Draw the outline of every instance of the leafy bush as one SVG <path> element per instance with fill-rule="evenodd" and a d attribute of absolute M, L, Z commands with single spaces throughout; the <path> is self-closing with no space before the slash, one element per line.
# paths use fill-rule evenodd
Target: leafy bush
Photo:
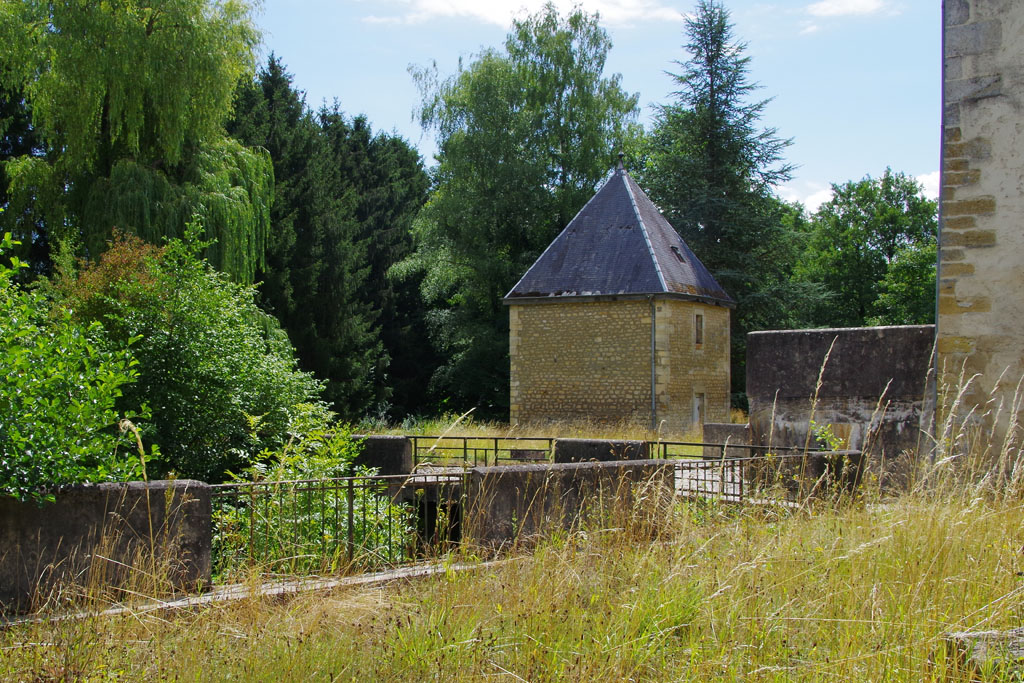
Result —
<path fill-rule="evenodd" d="M 233 497 L 220 497 L 214 507 L 214 561 L 216 574 L 223 576 L 252 565 L 275 572 L 296 573 L 335 571 L 349 563 L 350 545 L 352 563 L 365 567 L 400 563 L 411 558 L 416 515 L 408 506 L 390 500 L 386 483 L 365 479 L 376 474 L 373 469 L 352 467 L 361 445 L 352 439 L 349 428 L 328 429 L 328 416 L 319 406 L 299 406 L 292 418 L 289 441 L 279 450 L 262 454 L 259 462 L 233 478 L 238 487 Z M 354 475 L 359 477 L 350 483 L 338 479 Z"/>
<path fill-rule="evenodd" d="M 204 246 L 196 240 L 197 229 L 193 225 L 184 241 L 175 240 L 160 249 L 130 235 L 118 234 L 97 263 L 83 265 L 77 274 L 63 273 L 56 282 L 61 307 L 84 323 L 100 322 L 113 348 L 131 347 L 138 362 L 138 380 L 124 393 L 123 406 L 149 405 L 152 419 L 142 427 L 143 438 L 159 445 L 160 456 L 151 469 L 212 482 L 222 481 L 228 470 L 244 467 L 264 450 L 282 447 L 292 411 L 298 404 L 318 402 L 321 386 L 311 375 L 298 371 L 291 345 L 275 320 L 256 307 L 253 288 L 233 283 L 197 255 Z"/>
<path fill-rule="evenodd" d="M 0 384 L 0 492 L 21 499 L 53 499 L 49 489 L 62 484 L 136 478 L 143 463 L 128 450 L 118 451 L 122 441 L 118 428 L 120 415 L 115 405 L 122 393 L 137 377 L 136 363 L 129 352 L 130 337 L 120 348 L 107 348 L 102 342 L 98 322 L 79 326 L 68 312 L 59 310 L 48 316 L 49 304 L 40 293 L 21 291 L 11 280 L 22 263 L 12 257 L 10 267 L 0 264 L 0 349 L 3 380 Z M 14 245 L 8 232 L 0 242 L 0 254 Z"/>

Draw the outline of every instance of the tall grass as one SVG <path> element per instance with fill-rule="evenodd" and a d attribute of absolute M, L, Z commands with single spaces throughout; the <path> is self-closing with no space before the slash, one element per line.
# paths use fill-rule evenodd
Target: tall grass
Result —
<path fill-rule="evenodd" d="M 965 680 L 945 650 L 944 632 L 1017 626 L 1024 617 L 1024 557 L 1024 507 L 1014 501 L 978 496 L 972 502 L 908 495 L 894 503 L 853 505 L 816 512 L 732 507 L 696 502 L 680 504 L 652 525 L 603 526 L 596 522 L 573 533 L 553 532 L 529 554 L 498 567 L 411 582 L 397 582 L 381 589 L 301 596 L 288 601 L 259 599 L 195 611 L 16 626 L 0 633 L 0 668 L 11 679 L 103 678 L 107 677 L 274 680 L 478 680 L 498 675 L 517 680 L 840 680 Z"/>
<path fill-rule="evenodd" d="M 1017 627 L 1024 621 L 1024 523 L 1015 424 L 997 440 L 987 439 L 977 416 L 955 392 L 943 404 L 944 421 L 906 491 L 896 497 L 878 487 L 822 505 L 741 507 L 700 500 L 676 501 L 669 507 L 636 508 L 631 519 L 595 516 L 570 532 L 553 529 L 513 561 L 475 571 L 393 583 L 381 588 L 302 595 L 286 601 L 259 597 L 194 611 L 19 625 L 0 632 L 0 677 L 31 680 L 129 678 L 283 680 L 709 680 L 969 681 L 1006 678 L 1006 673 L 967 671 L 949 649 L 945 633 Z M 472 562 L 474 550 L 468 545 L 458 559 Z"/>

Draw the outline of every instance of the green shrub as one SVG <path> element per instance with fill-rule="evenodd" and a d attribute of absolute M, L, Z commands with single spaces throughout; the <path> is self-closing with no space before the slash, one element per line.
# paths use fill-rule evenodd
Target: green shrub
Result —
<path fill-rule="evenodd" d="M 363 568 L 402 563 L 412 558 L 416 520 L 414 511 L 407 505 L 391 501 L 387 484 L 365 479 L 376 474 L 374 469 L 353 467 L 353 461 L 361 448 L 347 427 L 328 428 L 329 415 L 319 406 L 299 406 L 292 416 L 289 441 L 279 450 L 263 452 L 260 461 L 232 479 L 239 485 L 234 498 L 221 497 L 214 506 L 214 571 L 222 578 L 251 566 L 278 573 L 334 572 L 352 563 Z M 360 477 L 351 483 L 338 479 L 354 475 Z"/>
<path fill-rule="evenodd" d="M 101 340 L 99 323 L 78 324 L 68 312 L 59 310 L 49 315 L 49 302 L 38 292 L 21 291 L 11 279 L 22 264 L 13 256 L 10 267 L 0 264 L 0 347 L 3 380 L 0 384 L 0 493 L 23 499 L 52 499 L 52 487 L 64 484 L 136 478 L 142 462 L 127 449 L 118 450 L 122 442 L 118 426 L 120 416 L 115 402 L 138 375 L 129 351 L 130 338 L 120 348 L 107 348 Z M 15 245 L 7 232 L 0 241 L 0 254 Z"/>
<path fill-rule="evenodd" d="M 312 376 L 297 369 L 292 346 L 274 319 L 256 307 L 253 288 L 233 283 L 197 255 L 204 245 L 197 242 L 194 227 L 184 241 L 175 240 L 160 249 L 129 235 L 117 235 L 97 263 L 83 265 L 77 274 L 64 274 L 56 281 L 62 307 L 84 323 L 99 322 L 114 348 L 131 347 L 138 362 L 138 380 L 124 393 L 123 406 L 149 405 L 152 419 L 142 427 L 143 438 L 159 445 L 160 456 L 150 468 L 160 474 L 170 473 L 212 482 L 223 481 L 228 470 L 247 466 L 262 450 L 278 448 L 285 442 L 290 410 L 300 404 L 318 402 L 322 387 Z"/>

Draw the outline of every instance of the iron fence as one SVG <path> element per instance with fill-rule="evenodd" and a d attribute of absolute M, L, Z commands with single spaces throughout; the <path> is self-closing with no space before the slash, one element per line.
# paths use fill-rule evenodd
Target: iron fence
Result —
<path fill-rule="evenodd" d="M 238 482 L 212 486 L 214 573 L 220 577 L 252 566 L 268 572 L 291 573 L 375 568 L 406 563 L 441 550 L 461 521 L 460 501 L 463 481 L 461 474 L 438 474 L 393 476 L 358 476 L 315 480 Z"/>
<path fill-rule="evenodd" d="M 414 466 L 459 467 L 463 468 L 504 464 L 515 464 L 549 462 L 553 457 L 553 447 L 555 439 L 542 437 L 490 437 L 408 436 L 412 443 Z"/>
<path fill-rule="evenodd" d="M 742 457 L 717 457 L 706 456 L 675 459 L 675 489 L 678 496 L 714 499 L 732 502 L 767 502 L 771 501 L 798 502 L 813 494 L 819 496 L 853 490 L 859 482 L 862 462 L 858 451 L 829 452 L 825 451 L 780 453 L 772 452 Z"/>

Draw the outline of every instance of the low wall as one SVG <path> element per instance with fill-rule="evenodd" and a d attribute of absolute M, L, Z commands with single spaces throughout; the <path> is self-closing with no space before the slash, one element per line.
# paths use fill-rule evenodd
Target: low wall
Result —
<path fill-rule="evenodd" d="M 146 573 L 152 571 L 152 556 L 166 560 L 157 570 L 174 587 L 193 590 L 211 583 L 211 502 L 209 485 L 194 480 L 138 482 L 72 486 L 56 492 L 56 502 L 41 505 L 0 496 L 0 610 L 28 609 L 37 595 L 44 596 L 56 585 L 69 581 L 79 585 L 127 585 L 139 579 L 129 568 L 144 560 Z"/>
<path fill-rule="evenodd" d="M 751 445 L 749 424 L 719 423 L 704 423 L 702 441 L 706 444 L 720 444 Z M 730 458 L 739 458 L 751 456 L 751 449 L 726 447 L 724 456 Z M 703 453 L 704 458 L 723 457 L 722 448 L 714 446 L 704 446 Z"/>
<path fill-rule="evenodd" d="M 602 462 L 645 459 L 649 458 L 648 445 L 645 441 L 614 441 L 594 439 L 556 439 L 554 446 L 554 463 L 567 463 L 597 461 Z"/>
<path fill-rule="evenodd" d="M 381 435 L 366 436 L 360 435 L 352 435 L 353 440 L 361 440 L 361 449 L 353 464 L 357 466 L 376 468 L 380 475 L 403 475 L 411 473 L 413 468 L 413 453 L 411 440 L 403 436 Z"/>
<path fill-rule="evenodd" d="M 822 379 L 813 410 L 815 424 L 829 426 L 847 448 L 862 450 L 874 461 L 891 461 L 908 452 L 916 453 L 928 440 L 922 438 L 922 429 L 929 429 L 933 417 L 931 364 L 935 329 L 933 325 L 752 332 L 747 337 L 747 387 L 752 444 L 803 447 L 808 439 L 809 424 L 819 373 Z M 815 448 L 819 443 L 812 437 L 809 444 Z"/>
<path fill-rule="evenodd" d="M 483 467 L 470 469 L 467 485 L 465 518 L 466 540 L 485 545 L 504 545 L 528 538 L 546 530 L 572 527 L 590 512 L 628 513 L 638 506 L 653 510 L 674 494 L 674 462 L 665 460 L 570 463 L 566 464 Z"/>

